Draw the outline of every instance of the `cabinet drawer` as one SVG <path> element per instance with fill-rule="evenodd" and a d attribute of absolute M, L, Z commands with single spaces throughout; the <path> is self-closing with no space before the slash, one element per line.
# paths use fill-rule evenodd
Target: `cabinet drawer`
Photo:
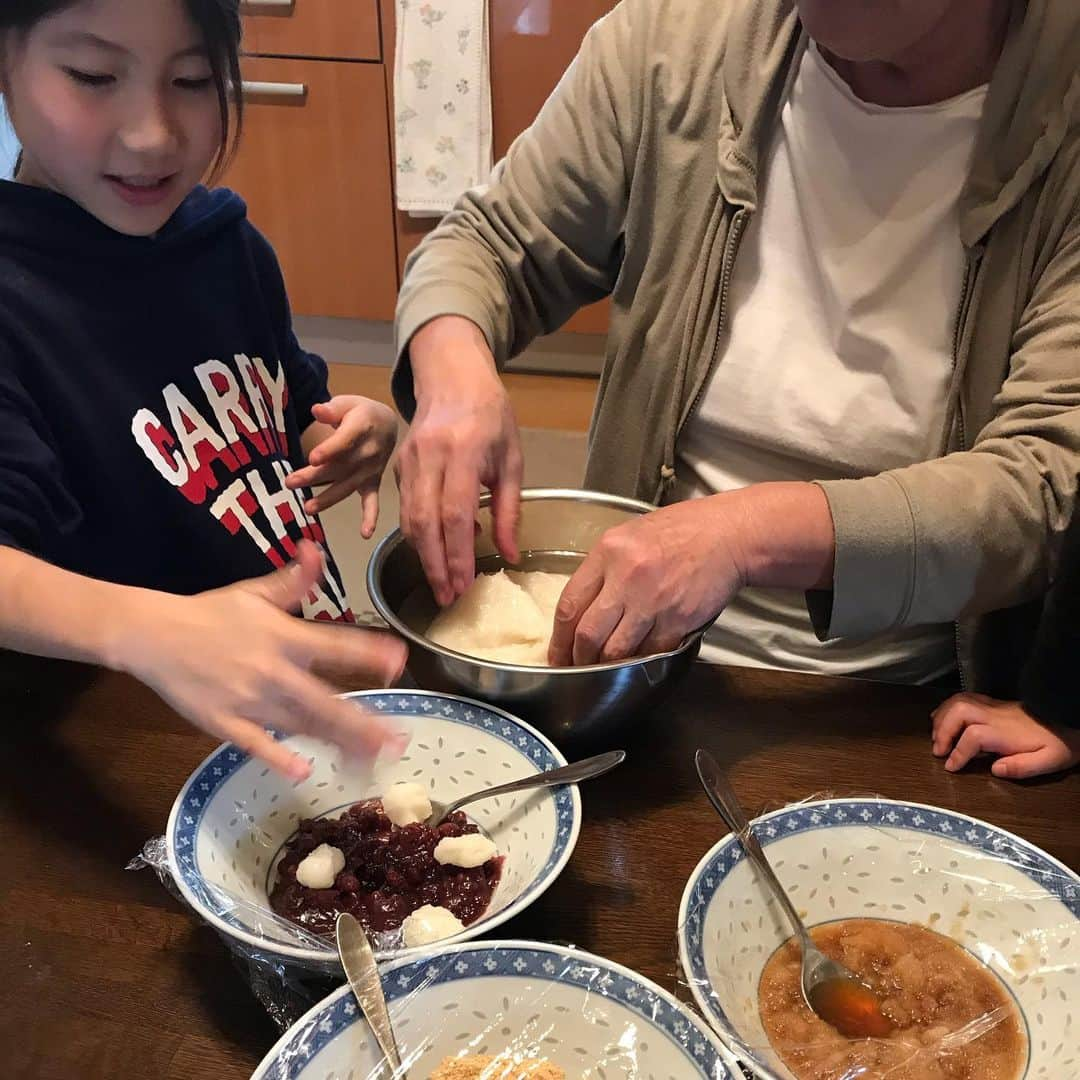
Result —
<path fill-rule="evenodd" d="M 223 181 L 246 198 L 251 219 L 268 237 L 281 262 L 294 313 L 388 321 L 393 315 L 397 285 L 395 239 L 385 81 L 382 65 L 306 60 L 246 58 L 243 63 L 245 86 L 244 128 L 240 148 Z"/>
<path fill-rule="evenodd" d="M 243 49 L 248 54 L 268 54 L 276 56 L 378 60 L 382 57 L 377 0 L 246 0 L 241 5 L 244 28 Z"/>

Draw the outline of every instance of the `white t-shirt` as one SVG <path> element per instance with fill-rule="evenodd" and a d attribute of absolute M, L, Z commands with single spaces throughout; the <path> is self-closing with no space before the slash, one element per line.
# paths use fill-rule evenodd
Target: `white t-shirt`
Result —
<path fill-rule="evenodd" d="M 860 477 L 934 458 L 942 452 L 944 417 L 965 261 L 958 226 L 957 202 L 969 169 L 986 87 L 930 107 L 886 108 L 862 102 L 811 45 L 794 79 L 768 159 L 760 207 L 745 231 L 730 288 L 730 322 L 717 369 L 678 442 L 676 498 L 693 498 L 772 480 L 817 480 Z M 916 627 L 857 641 L 819 642 L 813 632 L 802 592 L 746 589 L 720 617 L 707 636 L 703 657 L 715 662 L 850 674 L 900 681 L 927 681 L 951 671 L 955 663 L 951 625 Z"/>

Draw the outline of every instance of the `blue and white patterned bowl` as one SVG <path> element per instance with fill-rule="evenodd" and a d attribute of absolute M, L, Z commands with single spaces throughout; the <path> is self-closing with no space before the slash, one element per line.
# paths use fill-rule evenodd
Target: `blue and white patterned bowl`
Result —
<path fill-rule="evenodd" d="M 557 946 L 518 941 L 472 943 L 447 947 L 426 958 L 394 962 L 383 969 L 383 984 L 404 1063 L 413 1077 L 426 1078 L 445 1057 L 513 1051 L 524 1057 L 542 1057 L 563 1068 L 570 1080 L 734 1080 L 707 1025 L 663 990 L 628 969 L 589 954 Z M 252 1080 L 365 1080 L 380 1075 L 376 1068 L 382 1057 L 347 985 L 310 1010 L 277 1043 L 253 1074 Z"/>
<path fill-rule="evenodd" d="M 1057 1080 L 1080 1075 L 1080 877 L 1027 841 L 977 819 L 926 805 L 878 799 L 839 799 L 800 804 L 756 818 L 755 831 L 776 871 L 809 926 L 846 918 L 871 917 L 921 924 L 952 938 L 993 970 L 1014 997 L 1027 1026 L 1030 1055 L 1023 1077 Z M 686 884 L 679 915 L 680 960 L 697 1002 L 727 1045 L 767 1080 L 791 1077 L 769 1045 L 757 1011 L 759 975 L 775 949 L 790 935 L 790 928 L 731 834 L 705 855 Z"/>
<path fill-rule="evenodd" d="M 344 759 L 337 749 L 307 736 L 287 736 L 283 740 L 312 761 L 311 777 L 295 784 L 228 744 L 219 748 L 196 769 L 174 802 L 166 834 L 170 868 L 185 899 L 238 950 L 322 972 L 341 973 L 336 953 L 306 940 L 282 920 L 264 918 L 278 858 L 301 818 L 338 815 L 356 801 L 380 795 L 393 783 L 407 780 L 425 783 L 434 799 L 445 803 L 467 793 L 566 764 L 565 758 L 546 737 L 506 712 L 461 698 L 423 691 L 362 691 L 346 696 L 369 709 L 400 719 L 412 732 L 412 742 L 399 762 L 378 762 L 373 769 Z M 581 802 L 576 785 L 483 800 L 467 810 L 505 856 L 502 875 L 486 914 L 449 941 L 463 941 L 490 930 L 522 911 L 557 878 L 572 854 L 580 830 Z"/>

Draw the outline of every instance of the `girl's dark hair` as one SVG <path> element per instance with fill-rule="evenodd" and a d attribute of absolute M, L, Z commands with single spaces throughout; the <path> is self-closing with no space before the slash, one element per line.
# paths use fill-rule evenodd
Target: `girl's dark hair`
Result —
<path fill-rule="evenodd" d="M 212 177 L 217 177 L 226 166 L 239 136 L 242 118 L 241 78 L 239 56 L 241 36 L 240 0 L 182 0 L 187 15 L 203 35 L 219 103 L 222 128 L 222 141 L 212 169 Z M 77 0 L 0 0 L 0 34 L 13 31 L 17 34 L 26 34 L 41 20 L 73 5 Z"/>

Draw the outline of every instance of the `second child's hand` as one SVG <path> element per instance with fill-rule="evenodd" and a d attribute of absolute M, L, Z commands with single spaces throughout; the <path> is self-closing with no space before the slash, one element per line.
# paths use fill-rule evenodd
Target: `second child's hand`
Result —
<path fill-rule="evenodd" d="M 990 768 L 994 776 L 1016 780 L 1025 779 L 1067 769 L 1080 762 L 1080 731 L 1062 729 L 1043 723 L 1027 712 L 1019 702 L 998 701 L 981 694 L 966 692 L 952 696 L 931 714 L 934 754 L 945 759 L 945 768 L 952 772 L 962 769 L 982 753 L 997 757 Z"/>

